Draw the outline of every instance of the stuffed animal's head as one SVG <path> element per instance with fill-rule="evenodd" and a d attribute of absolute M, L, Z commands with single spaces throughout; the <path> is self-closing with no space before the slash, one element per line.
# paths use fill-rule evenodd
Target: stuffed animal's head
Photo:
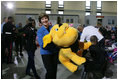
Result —
<path fill-rule="evenodd" d="M 66 47 L 67 47 L 73 44 L 76 40 L 78 36 L 78 32 L 77 29 L 76 29 L 72 27 L 68 27 L 70 26 L 66 23 L 64 23 L 60 26 L 57 24 L 53 26 L 50 32 L 51 38 L 52 36 L 52 40 L 57 46 Z"/>

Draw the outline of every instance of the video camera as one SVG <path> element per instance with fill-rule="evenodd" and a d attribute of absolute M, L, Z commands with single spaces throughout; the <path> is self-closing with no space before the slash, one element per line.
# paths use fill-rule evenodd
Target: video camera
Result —
<path fill-rule="evenodd" d="M 28 26 L 32 27 L 32 22 L 33 20 L 30 16 L 28 19 Z"/>

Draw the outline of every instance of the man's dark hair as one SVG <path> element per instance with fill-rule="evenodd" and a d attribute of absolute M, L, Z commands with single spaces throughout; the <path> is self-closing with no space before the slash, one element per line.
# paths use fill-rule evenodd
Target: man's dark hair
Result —
<path fill-rule="evenodd" d="M 98 38 L 94 35 L 90 37 L 90 41 L 93 42 L 98 42 Z"/>
<path fill-rule="evenodd" d="M 13 19 L 13 17 L 11 16 L 9 16 L 8 19 L 9 20 Z"/>
<path fill-rule="evenodd" d="M 39 21 L 41 24 L 41 20 L 43 17 L 47 17 L 49 21 L 49 16 L 45 13 L 41 13 L 39 16 Z"/>
<path fill-rule="evenodd" d="M 36 24 L 34 19 L 32 19 L 30 16 L 28 19 L 29 23 L 28 24 L 29 27 L 32 27 L 32 23 L 34 20 L 35 25 Z"/>

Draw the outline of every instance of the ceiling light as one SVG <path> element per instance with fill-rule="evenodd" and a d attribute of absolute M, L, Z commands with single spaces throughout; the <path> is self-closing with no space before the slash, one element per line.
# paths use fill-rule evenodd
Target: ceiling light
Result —
<path fill-rule="evenodd" d="M 13 9 L 13 4 L 11 3 L 7 3 L 7 8 L 9 9 Z"/>

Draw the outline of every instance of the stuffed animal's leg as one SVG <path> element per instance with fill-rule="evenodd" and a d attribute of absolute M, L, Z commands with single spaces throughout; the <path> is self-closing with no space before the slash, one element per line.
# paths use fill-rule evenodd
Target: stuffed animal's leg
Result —
<path fill-rule="evenodd" d="M 72 72 L 75 72 L 76 71 L 78 66 L 74 64 L 71 62 L 70 63 L 70 59 L 66 57 L 65 56 L 60 54 L 59 57 L 60 62 L 68 69 Z"/>
<path fill-rule="evenodd" d="M 72 56 L 73 57 L 70 57 L 71 60 L 78 65 L 82 65 L 81 64 L 86 62 L 86 59 L 83 57 L 81 57 L 77 55 L 73 52 L 71 52 Z"/>
<path fill-rule="evenodd" d="M 86 59 L 83 57 L 78 56 L 77 54 L 71 51 L 71 48 L 65 48 L 67 49 L 62 49 L 60 50 L 60 54 L 62 54 L 69 58 L 70 59 L 75 63 L 78 65 L 82 65 L 81 64 L 86 62 Z"/>

